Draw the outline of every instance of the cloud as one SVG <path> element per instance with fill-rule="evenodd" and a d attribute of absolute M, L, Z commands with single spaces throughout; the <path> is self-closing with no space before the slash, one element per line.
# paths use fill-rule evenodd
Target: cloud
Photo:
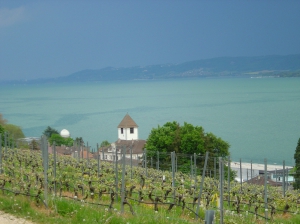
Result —
<path fill-rule="evenodd" d="M 19 7 L 17 8 L 12 9 L 4 8 L 0 8 L 0 27 L 5 27 L 13 25 L 21 21 L 25 18 L 25 11 L 24 7 Z"/>

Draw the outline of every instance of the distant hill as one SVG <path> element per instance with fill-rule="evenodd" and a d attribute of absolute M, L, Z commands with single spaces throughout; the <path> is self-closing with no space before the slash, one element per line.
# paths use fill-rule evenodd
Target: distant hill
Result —
<path fill-rule="evenodd" d="M 166 64 L 120 68 L 109 67 L 101 69 L 91 70 L 92 69 L 83 70 L 63 77 L 44 79 L 38 79 L 26 81 L 26 83 L 49 83 L 72 82 L 106 81 L 128 80 L 149 79 L 147 80 L 158 79 L 208 77 L 256 77 L 265 76 L 288 77 L 300 77 L 300 54 L 292 55 L 281 56 L 277 55 L 273 56 L 247 57 L 223 57 L 192 61 L 179 64 Z M 25 83 L 25 81 L 14 81 L 8 83 Z"/>

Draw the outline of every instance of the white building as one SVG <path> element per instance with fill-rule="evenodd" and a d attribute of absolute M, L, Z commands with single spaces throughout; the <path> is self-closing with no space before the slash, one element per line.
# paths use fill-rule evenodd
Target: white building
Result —
<path fill-rule="evenodd" d="M 138 140 L 138 126 L 132 118 L 127 114 L 125 116 L 118 126 L 118 139 L 125 140 Z"/>
<path fill-rule="evenodd" d="M 125 149 L 125 158 L 128 160 L 132 158 L 134 164 L 137 165 L 140 161 L 143 155 L 143 151 L 146 141 L 144 140 L 138 139 L 138 126 L 132 118 L 127 114 L 125 116 L 118 126 L 118 140 L 113 143 L 107 147 L 101 147 L 99 150 L 100 160 L 112 161 L 121 160 L 122 158 L 122 150 Z"/>

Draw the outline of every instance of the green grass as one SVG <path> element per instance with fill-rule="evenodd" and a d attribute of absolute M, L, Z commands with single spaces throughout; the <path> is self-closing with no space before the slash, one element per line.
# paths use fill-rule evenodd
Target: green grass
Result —
<path fill-rule="evenodd" d="M 11 193 L 0 193 L 0 210 L 1 210 L 19 217 L 21 217 L 36 223 L 58 224 L 81 223 L 105 223 L 116 224 L 123 223 L 127 224 L 154 223 L 156 224 L 161 223 L 204 223 L 204 221 L 196 221 L 194 215 L 188 211 L 182 212 L 180 207 L 174 207 L 169 213 L 166 208 L 168 207 L 160 206 L 158 212 L 154 212 L 153 205 L 138 204 L 137 202 L 132 203 L 133 209 L 137 215 L 132 215 L 129 210 L 128 206 L 125 205 L 125 210 L 122 215 L 120 211 L 120 203 L 116 202 L 114 209 L 110 210 L 106 207 L 88 204 L 84 202 L 61 198 L 49 199 L 48 208 L 47 210 L 43 203 L 38 205 L 30 198 L 20 195 L 16 196 Z M 233 224 L 236 223 L 250 224 L 257 223 L 266 223 L 266 222 L 263 218 L 255 219 L 254 215 L 245 212 L 238 214 L 235 212 L 227 212 L 224 224 L 225 223 Z M 274 222 L 268 220 L 268 223 L 289 224 L 300 223 L 300 215 L 290 215 L 284 216 L 278 213 Z M 216 212 L 216 223 L 219 223 L 219 214 Z M 201 217 L 204 217 L 204 211 L 201 209 Z"/>
<path fill-rule="evenodd" d="M 17 196 L 11 193 L 4 194 L 0 193 L 0 210 L 1 210 L 19 217 L 25 218 L 37 223 L 47 223 L 52 224 L 76 223 L 128 223 L 132 224 L 145 223 L 195 223 L 195 218 L 192 213 L 186 211 L 183 215 L 180 207 L 174 207 L 169 213 L 166 208 L 168 207 L 160 206 L 158 212 L 154 212 L 153 205 L 146 205 L 135 203 L 137 202 L 132 203 L 132 207 L 136 214 L 132 215 L 129 210 L 129 207 L 125 205 L 123 215 L 120 211 L 120 203 L 116 201 L 115 208 L 110 210 L 106 207 L 95 205 L 91 205 L 84 202 L 61 198 L 57 198 L 49 201 L 47 210 L 43 203 L 38 205 L 26 196 L 19 195 Z"/>

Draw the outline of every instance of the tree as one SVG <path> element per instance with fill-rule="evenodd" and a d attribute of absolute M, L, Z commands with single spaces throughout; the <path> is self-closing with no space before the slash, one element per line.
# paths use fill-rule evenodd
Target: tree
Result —
<path fill-rule="evenodd" d="M 4 126 L 7 122 L 7 120 L 3 118 L 3 116 L 0 112 L 0 125 Z"/>
<path fill-rule="evenodd" d="M 72 146 L 73 144 L 73 139 L 69 137 L 68 138 L 64 138 L 58 134 L 53 133 L 49 139 L 48 137 L 48 142 L 49 140 L 50 145 L 54 145 L 53 144 L 54 141 L 56 145 L 59 146 L 63 145 L 68 146 Z"/>
<path fill-rule="evenodd" d="M 229 156 L 229 143 L 211 133 L 205 133 L 203 127 L 199 126 L 194 126 L 191 124 L 185 122 L 182 127 L 178 122 L 172 121 L 174 122 L 168 122 L 162 126 L 152 129 L 147 140 L 146 147 L 149 156 L 155 158 L 156 158 L 157 150 L 160 154 L 160 167 L 163 169 L 169 169 L 170 165 L 170 153 L 175 150 L 177 158 L 178 169 L 184 172 L 189 172 L 191 165 L 191 159 L 196 153 L 196 162 L 197 166 L 202 168 L 204 164 L 204 154 L 208 151 L 210 157 L 225 157 Z M 213 169 L 215 160 L 211 159 L 208 162 L 208 169 Z M 201 169 L 197 169 L 199 173 Z"/>
<path fill-rule="evenodd" d="M 39 145 L 37 141 L 33 139 L 30 143 L 29 145 L 29 149 L 34 150 L 39 150 L 40 149 Z"/>
<path fill-rule="evenodd" d="M 110 143 L 106 140 L 105 140 L 101 142 L 100 147 L 103 147 L 110 146 Z"/>
<path fill-rule="evenodd" d="M 4 127 L 5 131 L 8 133 L 8 137 L 7 141 L 9 142 L 6 142 L 10 145 L 12 145 L 16 146 L 16 144 L 17 140 L 21 138 L 25 138 L 25 136 L 21 128 L 22 127 L 16 126 L 18 125 L 9 124 L 5 124 Z"/>
<path fill-rule="evenodd" d="M 4 146 L 4 137 L 5 131 L 4 127 L 0 124 L 0 128 L 1 140 L 1 145 Z"/>
<path fill-rule="evenodd" d="M 21 127 L 11 124 L 5 124 L 4 127 L 5 129 L 9 134 L 15 141 L 20 138 L 25 138 L 25 136 L 21 128 Z"/>
<path fill-rule="evenodd" d="M 294 189 L 300 189 L 300 139 L 299 137 L 295 152 L 294 156 L 295 162 L 295 171 L 294 176 L 295 180 L 294 185 Z"/>
<path fill-rule="evenodd" d="M 4 135 L 5 131 L 8 135 L 7 142 L 7 144 L 11 145 L 16 143 L 16 140 L 20 138 L 24 138 L 25 136 L 22 130 L 19 126 L 11 124 L 8 124 L 6 119 L 4 119 L 2 114 L 0 112 L 0 126 L 3 128 L 0 130 L 1 136 L 2 134 L 2 139 L 4 139 Z M 2 145 L 4 145 L 3 141 L 2 140 Z M 2 129 L 3 133 L 1 131 Z"/>
<path fill-rule="evenodd" d="M 83 138 L 81 137 L 76 137 L 74 141 L 74 143 L 76 146 L 80 146 L 84 144 Z"/>
<path fill-rule="evenodd" d="M 59 132 L 55 129 L 54 129 L 49 126 L 44 130 L 43 135 L 44 135 L 48 138 L 49 138 L 53 135 L 51 134 L 59 134 Z"/>

